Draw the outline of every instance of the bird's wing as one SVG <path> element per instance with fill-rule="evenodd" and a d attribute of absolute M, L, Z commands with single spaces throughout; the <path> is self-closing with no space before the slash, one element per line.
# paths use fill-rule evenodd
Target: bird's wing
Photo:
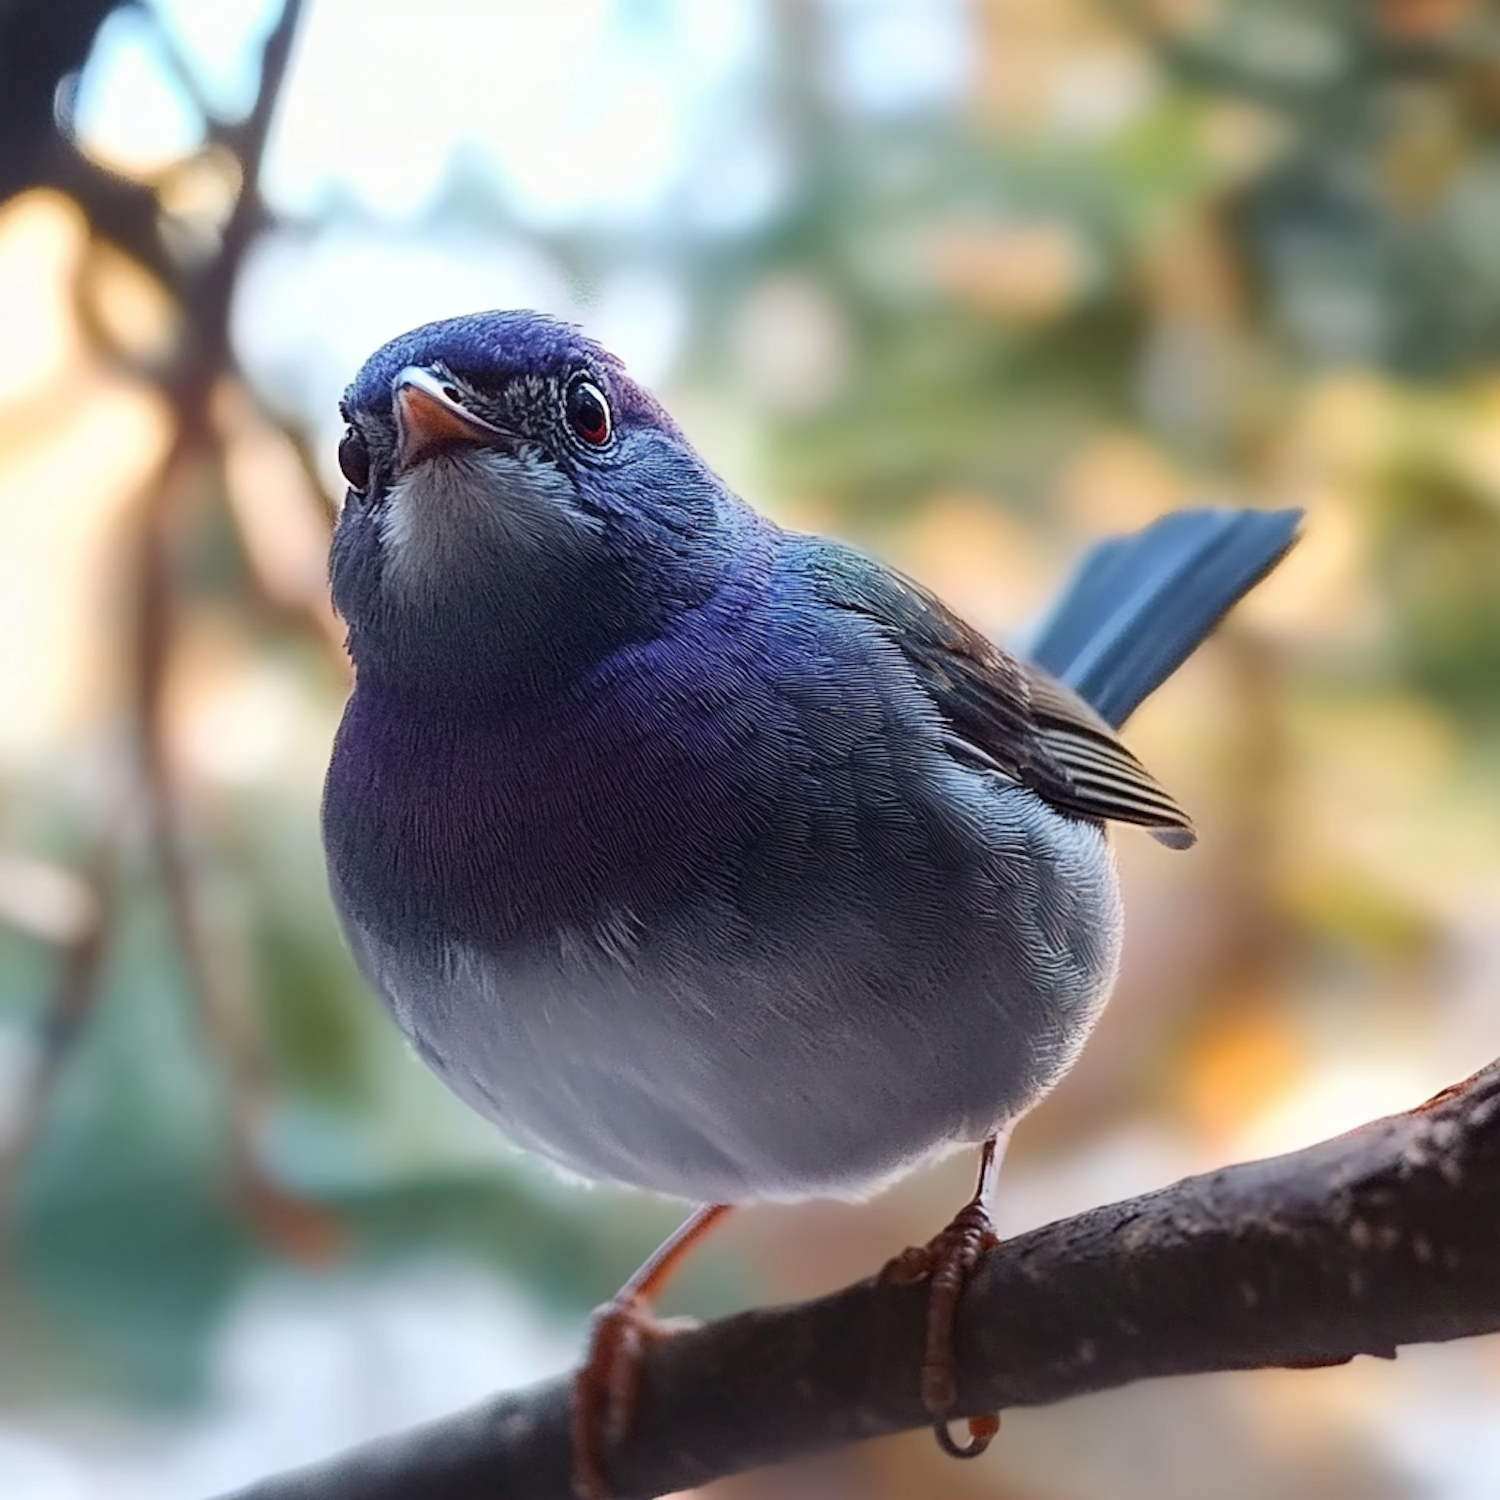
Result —
<path fill-rule="evenodd" d="M 1020 662 L 960 619 L 921 585 L 849 547 L 809 538 L 804 541 L 804 564 L 820 597 L 828 604 L 869 617 L 901 649 L 950 730 L 948 748 L 957 758 L 996 771 L 1030 788 L 1055 808 L 1078 817 L 1143 825 L 1171 847 L 1188 847 L 1195 837 L 1190 818 L 1080 696 L 1042 669 Z"/>

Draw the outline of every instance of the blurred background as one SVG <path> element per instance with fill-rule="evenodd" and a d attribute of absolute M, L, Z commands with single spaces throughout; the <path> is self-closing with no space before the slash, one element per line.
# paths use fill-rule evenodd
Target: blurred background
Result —
<path fill-rule="evenodd" d="M 1482 0 L 316 0 L 0 0 L 0 1492 L 12 1500 L 191 1500 L 566 1366 L 587 1316 L 679 1217 L 674 1204 L 567 1185 L 510 1152 L 409 1057 L 346 958 L 326 896 L 316 828 L 320 778 L 349 677 L 323 587 L 341 388 L 373 346 L 418 321 L 487 306 L 534 305 L 578 320 L 625 356 L 736 488 L 790 525 L 837 532 L 897 562 L 1002 638 L 1019 639 L 1089 540 L 1201 500 L 1308 507 L 1302 547 L 1133 723 L 1130 741 L 1193 812 L 1204 836 L 1188 856 L 1121 832 L 1130 934 L 1122 986 L 1079 1068 L 1019 1132 L 1001 1187 L 1006 1232 L 1224 1163 L 1298 1146 L 1416 1102 L 1500 1053 L 1500 17 Z M 1500 1342 L 1489 1339 L 1334 1370 L 1167 1381 L 1008 1418 L 991 1458 L 955 1466 L 921 1433 L 715 1488 L 741 1500 L 1029 1500 L 1488 1499 L 1500 1468 Z M 668 1304 L 701 1315 L 833 1289 L 936 1230 L 968 1193 L 973 1163 L 957 1157 L 866 1206 L 747 1211 L 703 1250 Z"/>

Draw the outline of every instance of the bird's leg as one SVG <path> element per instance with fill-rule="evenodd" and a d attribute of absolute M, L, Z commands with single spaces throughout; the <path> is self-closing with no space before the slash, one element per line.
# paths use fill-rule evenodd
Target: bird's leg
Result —
<path fill-rule="evenodd" d="M 642 1346 L 646 1340 L 664 1335 L 664 1327 L 653 1319 L 652 1304 L 692 1247 L 730 1210 L 729 1204 L 700 1207 L 650 1256 L 612 1299 L 594 1314 L 586 1356 L 575 1377 L 572 1397 L 573 1489 L 580 1500 L 609 1500 L 611 1491 L 606 1462 L 609 1449 L 620 1442 L 628 1430 L 638 1392 Z"/>
<path fill-rule="evenodd" d="M 940 1446 L 953 1457 L 972 1458 L 984 1452 L 1000 1427 L 999 1414 L 968 1418 L 969 1438 L 963 1445 L 955 1442 L 949 1430 L 949 1414 L 957 1399 L 954 1336 L 959 1301 L 972 1272 L 984 1254 L 998 1244 L 989 1208 L 1009 1133 L 1000 1132 L 984 1141 L 975 1193 L 946 1228 L 924 1246 L 909 1248 L 886 1265 L 881 1274 L 883 1280 L 905 1284 L 927 1279 L 930 1284 L 924 1356 L 921 1372 L 921 1395 Z"/>

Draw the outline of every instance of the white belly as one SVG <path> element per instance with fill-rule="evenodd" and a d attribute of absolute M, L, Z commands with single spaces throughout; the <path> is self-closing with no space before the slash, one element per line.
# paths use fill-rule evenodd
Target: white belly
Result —
<path fill-rule="evenodd" d="M 935 932 L 930 918 L 892 905 L 855 913 L 813 900 L 780 932 L 747 929 L 731 906 L 710 902 L 653 931 L 621 912 L 587 932 L 558 932 L 549 943 L 499 952 L 449 946 L 443 963 L 422 967 L 353 933 L 363 963 L 421 1054 L 453 1090 L 521 1145 L 582 1176 L 623 1182 L 696 1202 L 864 1196 L 937 1151 L 1005 1127 L 1036 1102 L 1073 1063 L 1113 984 L 1119 951 L 1120 913 L 1112 859 L 1099 831 L 1058 816 L 1019 790 L 1006 801 L 990 874 L 970 872 L 954 902 L 951 928 Z"/>

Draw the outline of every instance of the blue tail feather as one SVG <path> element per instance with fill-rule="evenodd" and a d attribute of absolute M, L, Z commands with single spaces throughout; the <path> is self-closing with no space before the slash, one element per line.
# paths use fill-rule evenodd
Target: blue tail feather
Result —
<path fill-rule="evenodd" d="M 1200 508 L 1169 514 L 1136 534 L 1105 541 L 1088 554 L 1050 617 L 1041 626 L 1027 655 L 1079 693 L 1115 728 L 1188 657 L 1234 604 L 1270 571 L 1295 541 L 1302 513 L 1294 509 L 1273 512 Z"/>

